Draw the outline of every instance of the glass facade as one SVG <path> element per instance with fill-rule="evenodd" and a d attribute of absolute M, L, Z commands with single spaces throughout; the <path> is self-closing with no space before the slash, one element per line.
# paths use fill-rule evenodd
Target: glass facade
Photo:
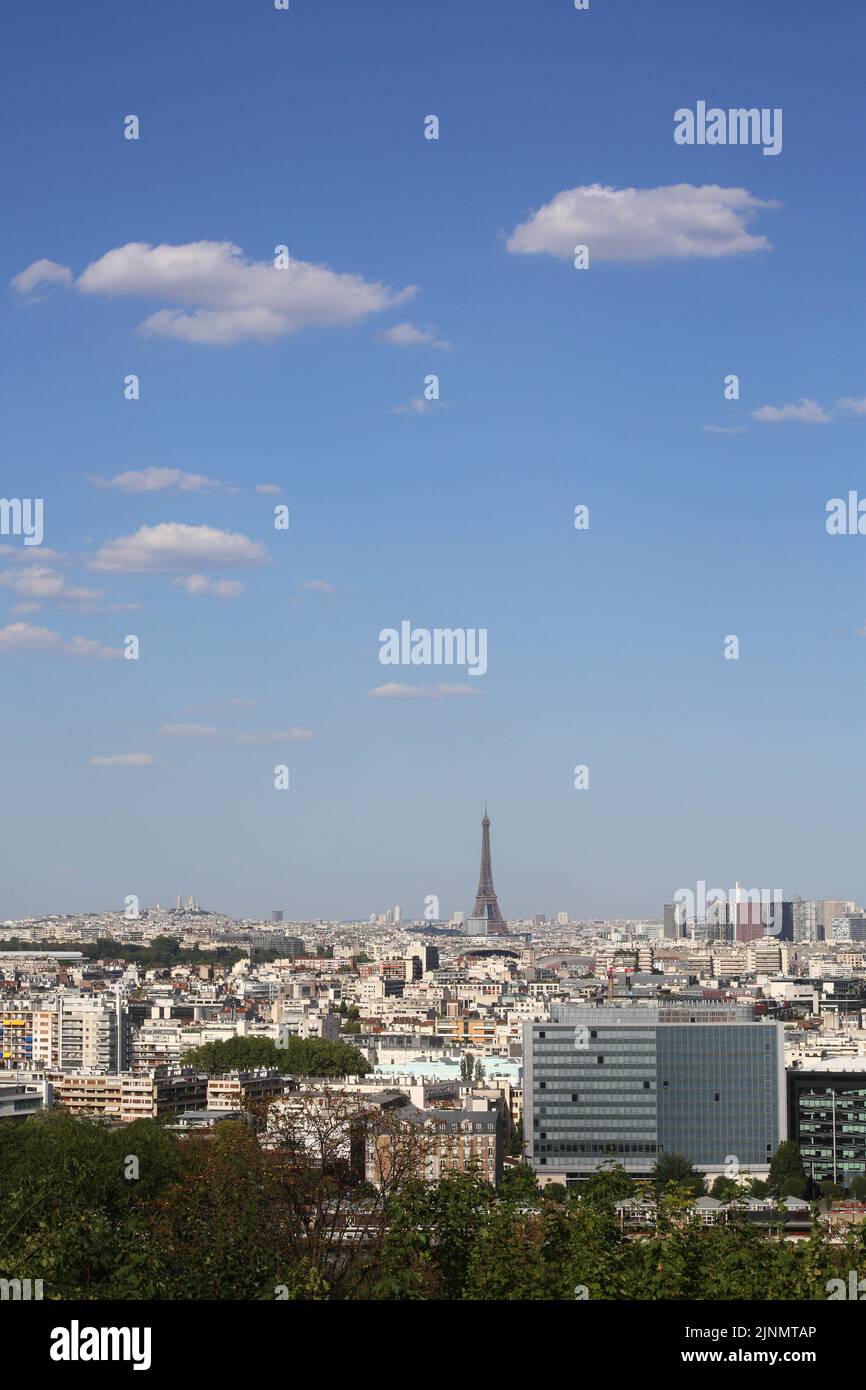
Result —
<path fill-rule="evenodd" d="M 828 1179 L 846 1186 L 853 1177 L 866 1176 L 866 1069 L 858 1072 L 816 1072 L 790 1071 L 788 1081 L 789 1093 L 790 1137 L 798 1142 L 806 1172 L 816 1183 Z"/>
<path fill-rule="evenodd" d="M 784 1097 L 781 1031 L 776 1023 L 754 1022 L 750 1007 L 673 1001 L 670 1006 L 553 1006 L 553 1020 L 525 1024 L 525 1129 L 530 1160 L 539 1173 L 556 1173 L 572 1179 L 588 1176 L 606 1160 L 614 1160 L 634 1174 L 649 1174 L 661 1152 L 682 1154 L 698 1167 L 723 1169 L 732 1156 L 747 1170 L 766 1166 L 784 1134 Z"/>

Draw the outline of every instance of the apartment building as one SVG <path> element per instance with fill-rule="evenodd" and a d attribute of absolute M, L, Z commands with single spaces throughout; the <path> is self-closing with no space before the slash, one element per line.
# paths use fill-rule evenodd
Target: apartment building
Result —
<path fill-rule="evenodd" d="M 149 1118 L 207 1107 L 208 1077 L 190 1072 L 176 1073 L 163 1069 L 150 1074 L 69 1072 L 51 1072 L 48 1077 L 53 1086 L 55 1103 L 68 1109 L 71 1113 L 102 1117 L 120 1124 L 128 1124 L 137 1119 Z"/>
<path fill-rule="evenodd" d="M 246 1072 L 235 1072 L 219 1077 L 211 1077 L 207 1084 L 207 1109 L 211 1111 L 242 1111 L 246 1102 L 260 1102 L 283 1096 L 292 1081 L 276 1070 L 265 1068 Z"/>

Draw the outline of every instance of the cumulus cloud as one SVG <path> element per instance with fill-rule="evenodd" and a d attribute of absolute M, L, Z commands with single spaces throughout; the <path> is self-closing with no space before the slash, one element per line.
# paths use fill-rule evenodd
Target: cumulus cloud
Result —
<path fill-rule="evenodd" d="M 100 591 L 69 584 L 65 578 L 50 567 L 42 565 L 34 565 L 27 570 L 0 573 L 0 586 L 9 587 L 22 598 L 35 600 L 58 599 L 87 602 L 100 598 Z"/>
<path fill-rule="evenodd" d="M 90 480 L 99 487 L 130 494 L 172 490 L 187 492 L 221 488 L 225 485 L 218 481 L 199 474 L 187 473 L 181 470 L 153 466 L 140 470 L 133 470 L 120 473 L 109 479 L 93 476 Z"/>
<path fill-rule="evenodd" d="M 645 262 L 668 258 L 716 258 L 772 249 L 767 237 L 750 234 L 747 225 L 757 210 L 777 208 L 778 202 L 758 199 L 744 189 L 682 184 L 645 189 L 617 189 L 596 184 L 563 190 L 513 231 L 506 244 L 513 254 L 546 253 L 560 259 L 573 259 L 576 244 L 589 247 L 590 262 Z"/>
<path fill-rule="evenodd" d="M 395 346 L 402 347 L 421 345 L 432 346 L 439 349 L 450 350 L 454 345 L 443 339 L 439 339 L 432 328 L 419 329 L 409 322 L 403 322 L 380 332 L 377 336 L 382 341 Z"/>
<path fill-rule="evenodd" d="M 368 692 L 368 698 L 385 699 L 435 700 L 453 697 L 469 697 L 479 695 L 480 691 L 467 685 L 452 685 L 441 683 L 434 686 L 416 686 L 397 683 L 387 683 Z"/>
<path fill-rule="evenodd" d="M 839 398 L 837 404 L 838 408 L 849 413 L 860 415 L 866 414 L 866 397 L 854 398 L 849 397 Z"/>
<path fill-rule="evenodd" d="M 218 739 L 237 744 L 262 744 L 283 743 L 289 741 L 307 741 L 315 737 L 312 730 L 296 727 L 280 730 L 243 731 L 239 732 L 224 730 L 208 725 L 184 724 L 163 724 L 159 731 L 161 735 L 199 739 Z"/>
<path fill-rule="evenodd" d="M 783 421 L 792 420 L 809 423 L 830 423 L 830 417 L 813 399 L 805 398 L 798 403 L 790 403 L 780 407 L 765 405 L 751 413 L 751 417 L 757 421 L 774 423 Z"/>
<path fill-rule="evenodd" d="M 225 532 L 205 525 L 195 526 L 178 523 L 163 523 L 153 526 L 143 526 L 134 534 L 109 540 L 89 563 L 89 567 L 96 570 L 133 573 L 170 573 L 201 570 L 208 568 L 247 567 L 268 563 L 268 557 L 264 545 L 239 533 Z"/>
<path fill-rule="evenodd" d="M 91 757 L 88 761 L 88 766 L 100 767 L 117 766 L 143 766 L 153 764 L 155 760 L 151 755 L 144 753 L 130 753 L 114 755 L 98 756 Z"/>
<path fill-rule="evenodd" d="M 242 581 L 232 580 L 214 580 L 204 575 L 196 574 L 173 580 L 174 584 L 183 587 L 188 596 L 211 596 L 221 598 L 236 598 L 244 591 L 245 586 Z"/>
<path fill-rule="evenodd" d="M 80 636 L 65 639 L 56 631 L 22 622 L 17 622 L 0 629 L 0 652 L 42 652 L 68 655 L 79 659 L 106 660 L 123 659 L 123 650 L 110 648 Z"/>
<path fill-rule="evenodd" d="M 231 242 L 202 241 L 178 245 L 131 243 L 112 249 L 86 267 L 74 285 L 82 294 L 160 300 L 170 306 L 158 309 L 141 323 L 141 331 L 194 343 L 231 345 L 244 341 L 268 342 L 310 326 L 350 325 L 406 301 L 417 291 L 413 285 L 399 291 L 356 274 L 338 273 L 322 265 L 291 259 L 287 267 L 278 269 L 272 261 L 252 262 Z M 16 276 L 13 285 L 22 294 L 47 281 L 71 283 L 71 271 L 53 262 L 38 261 Z"/>
<path fill-rule="evenodd" d="M 271 484 L 257 484 L 255 487 L 255 492 L 259 494 L 270 495 L 278 495 L 283 491 L 279 486 Z"/>
<path fill-rule="evenodd" d="M 326 581 L 319 579 L 305 581 L 299 586 L 301 590 L 305 590 L 329 594 L 334 594 L 337 588 Z"/>
<path fill-rule="evenodd" d="M 37 286 L 57 284 L 67 286 L 72 282 L 72 273 L 69 268 L 53 261 L 44 258 L 34 262 L 23 271 L 13 278 L 11 285 L 21 296 L 28 296 Z"/>
<path fill-rule="evenodd" d="M 746 432 L 746 427 L 734 425 L 728 426 L 720 426 L 709 424 L 703 427 L 705 432 L 726 435 L 737 435 Z"/>
<path fill-rule="evenodd" d="M 17 548 L 0 544 L 0 558 L 7 559 L 13 559 L 21 563 L 25 563 L 42 565 L 47 562 L 55 564 L 68 562 L 68 558 L 65 554 L 44 546 Z"/>

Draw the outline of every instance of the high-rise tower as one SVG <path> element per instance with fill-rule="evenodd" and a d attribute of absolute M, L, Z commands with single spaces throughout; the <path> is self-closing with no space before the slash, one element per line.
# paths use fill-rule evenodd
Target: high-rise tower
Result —
<path fill-rule="evenodd" d="M 490 845 L 490 821 L 486 806 L 482 824 L 482 843 L 479 882 L 472 918 L 486 920 L 490 929 L 507 930 L 500 910 L 493 882 Z"/>

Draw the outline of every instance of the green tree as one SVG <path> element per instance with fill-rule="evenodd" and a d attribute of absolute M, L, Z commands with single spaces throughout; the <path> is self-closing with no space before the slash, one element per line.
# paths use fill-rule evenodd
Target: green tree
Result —
<path fill-rule="evenodd" d="M 270 1067 L 290 1075 L 333 1077 L 367 1074 L 371 1067 L 360 1051 L 352 1045 L 339 1041 L 315 1038 L 308 1039 L 288 1038 L 285 1047 L 278 1048 L 272 1039 L 257 1037 L 236 1037 L 223 1041 L 205 1044 L 188 1052 L 182 1060 L 189 1066 L 216 1075 L 239 1069 Z"/>
<path fill-rule="evenodd" d="M 696 1172 L 688 1158 L 680 1154 L 672 1153 L 664 1153 L 657 1159 L 652 1176 L 657 1195 L 661 1197 L 670 1185 L 683 1187 L 696 1198 L 705 1194 L 704 1178 Z"/>
<path fill-rule="evenodd" d="M 726 1203 L 737 1200 L 742 1194 L 738 1184 L 734 1179 L 720 1175 L 714 1179 L 710 1189 L 710 1195 L 715 1199 Z"/>
<path fill-rule="evenodd" d="M 499 1189 L 500 1196 L 507 1201 L 526 1203 L 530 1203 L 538 1199 L 539 1191 L 535 1175 L 531 1168 L 526 1165 L 509 1166 L 505 1168 Z"/>
<path fill-rule="evenodd" d="M 769 1195 L 804 1195 L 806 1188 L 806 1174 L 798 1144 L 790 1139 L 781 1142 L 772 1159 L 767 1181 L 767 1190 Z M 782 1192 L 782 1186 L 792 1181 L 802 1185 L 802 1192 Z"/>

